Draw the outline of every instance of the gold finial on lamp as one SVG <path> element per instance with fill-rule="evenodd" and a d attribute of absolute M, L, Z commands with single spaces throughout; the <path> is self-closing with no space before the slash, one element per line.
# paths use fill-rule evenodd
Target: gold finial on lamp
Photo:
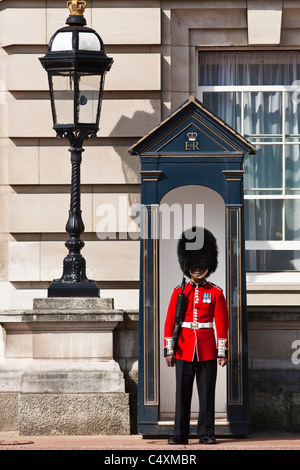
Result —
<path fill-rule="evenodd" d="M 82 16 L 86 7 L 86 1 L 80 0 L 69 0 L 66 4 L 70 12 L 70 15 L 78 15 Z"/>

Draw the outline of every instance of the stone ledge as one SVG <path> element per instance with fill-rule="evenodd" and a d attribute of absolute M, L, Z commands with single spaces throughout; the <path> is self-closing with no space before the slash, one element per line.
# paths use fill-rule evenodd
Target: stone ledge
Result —
<path fill-rule="evenodd" d="M 5 324 L 14 323 L 53 322 L 94 322 L 106 322 L 129 323 L 138 322 L 139 318 L 139 310 L 117 310 L 113 308 L 113 299 L 107 298 L 47 298 L 43 299 L 33 299 L 33 309 L 0 310 L 0 322 Z"/>
<path fill-rule="evenodd" d="M 247 291 L 261 291 L 272 292 L 285 291 L 287 292 L 292 291 L 296 291 L 300 292 L 300 286 L 299 282 L 297 283 L 290 282 L 274 283 L 276 282 L 263 283 L 255 282 L 257 283 L 251 282 L 247 282 Z"/>
<path fill-rule="evenodd" d="M 91 322 L 104 323 L 118 323 L 124 321 L 124 312 L 121 310 L 115 310 L 111 308 L 112 304 L 111 299 L 105 299 L 67 298 L 65 299 L 55 298 L 45 299 L 34 299 L 34 308 L 29 310 L 20 310 L 0 311 L 0 322 L 7 325 L 11 323 L 25 323 L 34 325 L 35 323 L 78 322 L 90 324 Z"/>
<path fill-rule="evenodd" d="M 102 324 L 103 328 L 108 327 L 112 327 L 112 323 L 118 324 L 118 323 L 123 321 L 124 316 L 123 312 L 116 313 L 115 309 L 110 311 L 102 312 L 91 312 L 85 313 L 81 311 L 64 312 L 42 311 L 38 313 L 31 311 L 22 311 L 0 312 L 0 323 L 5 325 L 5 329 L 8 329 L 10 325 L 18 323 L 34 327 L 34 324 L 38 325 L 38 323 L 43 324 L 60 323 L 85 323 L 89 328 L 92 322 Z"/>
<path fill-rule="evenodd" d="M 113 298 L 83 297 L 71 297 L 57 297 L 49 298 L 39 298 L 33 299 L 33 310 L 95 310 L 100 310 L 107 309 L 114 310 L 114 305 Z"/>
<path fill-rule="evenodd" d="M 79 393 L 125 393 L 125 385 L 123 373 L 120 371 L 77 371 L 77 372 L 65 370 L 66 371 L 46 371 L 42 373 L 33 371 L 29 372 L 25 371 L 22 376 L 21 385 L 21 393 L 38 393 L 42 394 L 47 393 Z"/>

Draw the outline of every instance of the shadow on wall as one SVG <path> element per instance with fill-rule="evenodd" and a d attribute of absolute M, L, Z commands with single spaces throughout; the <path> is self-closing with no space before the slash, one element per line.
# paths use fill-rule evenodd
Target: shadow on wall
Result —
<path fill-rule="evenodd" d="M 118 187 L 118 192 L 120 195 L 123 191 L 127 195 L 128 193 L 128 212 L 129 220 L 135 221 L 137 216 L 136 213 L 131 214 L 130 208 L 140 203 L 140 161 L 138 156 L 133 156 L 129 154 L 128 149 L 147 133 L 161 123 L 161 103 L 159 99 L 151 99 L 149 100 L 136 100 L 136 104 L 141 103 L 144 109 L 135 111 L 131 115 L 131 110 L 134 104 L 129 102 L 128 109 L 128 115 L 122 115 L 110 133 L 109 137 L 112 141 L 114 152 L 120 160 L 125 183 L 123 188 Z M 103 112 L 103 119 L 106 119 L 106 114 Z M 116 99 L 116 113 L 118 108 Z"/>

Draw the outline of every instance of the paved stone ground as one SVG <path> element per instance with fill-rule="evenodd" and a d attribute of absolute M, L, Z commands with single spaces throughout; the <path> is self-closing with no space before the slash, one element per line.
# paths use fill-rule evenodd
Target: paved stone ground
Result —
<path fill-rule="evenodd" d="M 148 439 L 138 435 L 123 436 L 20 436 L 10 433 L 0 433 L 0 450 L 41 450 L 45 451 L 52 450 L 79 450 L 84 451 L 89 450 L 100 451 L 105 451 L 104 455 L 110 457 L 114 451 L 118 451 L 116 455 L 128 455 L 128 451 L 147 451 L 146 454 L 153 452 L 157 455 L 164 450 L 164 455 L 173 453 L 174 451 L 189 454 L 203 450 L 215 451 L 226 450 L 295 450 L 300 450 L 300 435 L 296 434 L 253 434 L 244 438 L 224 437 L 218 437 L 216 445 L 200 445 L 197 439 L 190 439 L 188 445 L 173 446 L 167 444 L 167 439 L 156 438 Z"/>

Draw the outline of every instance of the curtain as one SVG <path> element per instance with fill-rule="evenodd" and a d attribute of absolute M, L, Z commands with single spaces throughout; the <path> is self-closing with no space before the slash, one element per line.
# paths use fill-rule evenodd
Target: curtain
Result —
<path fill-rule="evenodd" d="M 240 51 L 235 52 L 219 51 L 215 52 L 199 52 L 199 86 L 228 86 L 232 85 L 236 86 L 261 85 L 292 85 L 293 81 L 300 77 L 299 52 L 295 51 Z"/>

